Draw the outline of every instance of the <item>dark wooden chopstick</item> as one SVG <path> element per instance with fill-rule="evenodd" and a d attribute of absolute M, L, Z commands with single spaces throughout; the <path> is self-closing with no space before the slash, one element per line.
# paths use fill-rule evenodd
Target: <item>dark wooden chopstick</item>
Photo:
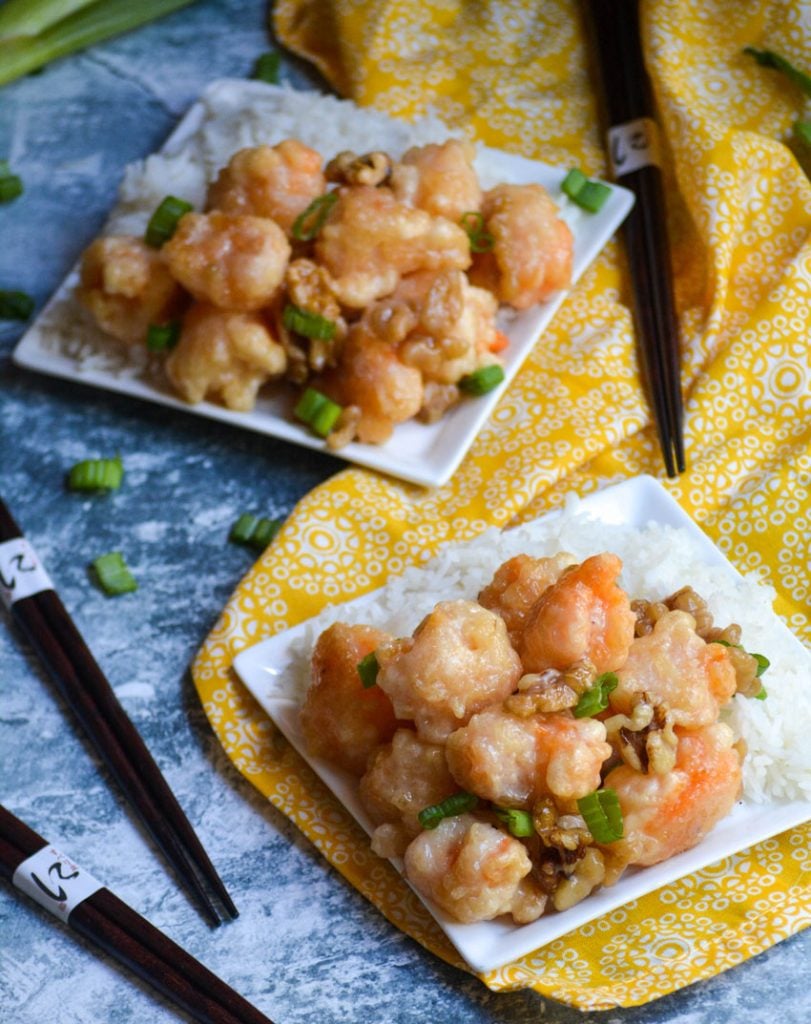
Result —
<path fill-rule="evenodd" d="M 34 593 L 14 598 L 14 587 L 26 587 L 26 569 L 30 580 L 41 568 L 36 555 L 0 498 L 0 543 L 18 541 L 25 546 L 12 564 L 0 557 L 0 573 L 5 579 L 5 591 L 11 615 L 27 637 L 63 697 L 168 862 L 172 865 L 181 883 L 191 891 L 211 925 L 219 924 L 222 917 L 236 917 L 238 912 L 193 829 L 135 727 L 129 719 L 47 577 Z"/>
<path fill-rule="evenodd" d="M 656 127 L 651 86 L 644 64 L 640 34 L 638 0 L 584 0 L 591 24 L 593 40 L 598 54 L 603 96 L 609 123 L 609 155 L 615 179 L 635 193 L 636 201 L 623 226 L 632 284 L 634 319 L 639 340 L 642 371 L 648 390 L 667 474 L 673 478 L 686 468 L 683 434 L 683 407 L 680 378 L 680 339 L 672 287 L 672 276 L 662 176 L 657 160 Z"/>
<path fill-rule="evenodd" d="M 102 887 L 78 902 L 68 911 L 67 924 L 90 942 L 98 946 L 184 1010 L 195 1020 L 208 1024 L 272 1024 L 269 1019 L 220 979 L 106 888 Z M 13 882 L 27 872 L 19 867 L 37 852 L 50 847 L 46 840 L 0 805 L 0 875 Z M 78 872 L 57 850 L 47 857 L 52 869 L 35 879 L 39 894 L 38 902 L 50 910 L 70 900 L 70 887 Z"/>

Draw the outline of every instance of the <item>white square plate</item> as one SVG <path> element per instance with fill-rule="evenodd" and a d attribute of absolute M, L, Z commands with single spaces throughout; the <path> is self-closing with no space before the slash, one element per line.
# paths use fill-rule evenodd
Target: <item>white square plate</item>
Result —
<path fill-rule="evenodd" d="M 423 901 L 464 959 L 476 972 L 487 973 L 548 943 L 583 924 L 633 900 L 811 818 L 811 802 L 796 802 L 776 804 L 738 803 L 729 816 L 720 822 L 699 846 L 653 867 L 629 870 L 614 887 L 600 890 L 564 913 L 553 913 L 521 927 L 504 919 L 474 924 L 454 923 L 427 899 Z M 357 780 L 306 752 L 299 724 L 299 703 L 282 693 L 284 677 L 290 670 L 293 649 L 310 627 L 306 622 L 242 651 L 233 664 L 242 681 L 297 751 L 370 835 L 373 827 L 357 796 Z M 649 522 L 686 530 L 703 563 L 730 578 L 741 579 L 735 569 L 658 483 L 650 477 L 637 477 L 584 498 L 580 508 L 602 522 L 643 528 Z M 811 670 L 811 654 L 776 617 L 772 628 L 779 629 L 796 648 L 797 663 Z M 373 592 L 345 605 L 343 609 L 372 603 L 377 595 Z"/>
<path fill-rule="evenodd" d="M 77 306 L 72 296 L 78 277 L 75 268 L 23 337 L 13 353 L 14 362 L 28 369 L 148 400 L 323 451 L 325 443 L 292 418 L 293 390 L 282 386 L 264 388 L 252 412 L 235 412 L 211 402 L 189 405 L 173 395 L 154 373 L 126 371 L 100 361 L 86 361 L 84 348 L 71 341 L 56 343 L 48 325 L 60 305 Z M 343 459 L 422 485 L 439 485 L 449 480 L 500 397 L 568 294 L 561 290 L 544 303 L 519 314 L 501 315 L 498 324 L 511 340 L 505 352 L 505 381 L 497 388 L 480 398 L 466 399 L 434 425 L 424 425 L 412 420 L 397 427 L 392 438 L 384 445 L 349 444 L 339 452 Z M 567 171 L 497 150 L 481 148 L 476 165 L 485 180 L 544 184 L 558 204 L 574 235 L 573 285 L 580 277 L 619 227 L 633 204 L 633 194 L 612 184 L 610 196 L 598 214 L 589 214 L 568 201 L 559 188 Z M 202 124 L 210 134 L 216 127 L 208 112 L 214 107 L 231 118 L 241 102 L 246 108 L 275 88 L 261 83 L 224 80 L 210 85 L 199 102 L 191 107 L 160 152 L 172 157 L 196 141 Z M 77 319 L 75 307 L 72 315 L 87 340 L 103 350 L 105 339 L 86 321 Z M 355 108 L 360 123 L 383 115 Z M 325 111 L 335 112 L 337 100 L 324 96 Z M 368 125 L 355 147 L 363 152 L 369 133 Z M 343 146 L 353 146 L 351 135 L 344 135 Z M 274 141 L 268 128 L 267 141 Z"/>

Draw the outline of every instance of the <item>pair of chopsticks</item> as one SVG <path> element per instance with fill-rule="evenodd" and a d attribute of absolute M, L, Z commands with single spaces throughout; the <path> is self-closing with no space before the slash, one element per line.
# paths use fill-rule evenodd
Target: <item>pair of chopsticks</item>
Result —
<path fill-rule="evenodd" d="M 635 193 L 636 201 L 623 226 L 631 274 L 634 312 L 643 375 L 649 394 L 667 474 L 672 478 L 685 470 L 679 331 L 673 297 L 662 176 L 658 161 L 656 127 L 650 82 L 645 69 L 640 36 L 638 0 L 585 0 L 599 61 L 605 105 L 609 123 L 608 138 L 609 159 L 615 179 Z"/>
<path fill-rule="evenodd" d="M 235 991 L 111 892 L 98 883 L 5 808 L 0 805 L 0 874 L 66 922 L 71 928 L 96 945 L 203 1024 L 273 1024 L 267 1018 Z"/>
<path fill-rule="evenodd" d="M 165 779 L 66 610 L 33 549 L 0 498 L 0 597 L 25 635 L 83 729 L 182 884 L 190 891 L 210 925 L 238 915 L 237 909 Z"/>

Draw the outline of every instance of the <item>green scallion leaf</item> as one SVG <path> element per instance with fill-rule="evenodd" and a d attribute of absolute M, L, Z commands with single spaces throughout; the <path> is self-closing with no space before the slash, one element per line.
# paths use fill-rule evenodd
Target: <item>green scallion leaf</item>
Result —
<path fill-rule="evenodd" d="M 308 206 L 295 220 L 292 227 L 292 237 L 299 241 L 310 241 L 318 235 L 332 207 L 338 201 L 338 195 L 336 191 L 332 191 L 314 199 Z"/>
<path fill-rule="evenodd" d="M 770 667 L 770 660 L 761 654 L 753 652 L 748 652 L 750 657 L 754 658 L 758 666 L 756 673 L 756 678 L 761 677 L 766 670 Z"/>
<path fill-rule="evenodd" d="M 561 191 L 571 199 L 575 199 L 580 190 L 584 187 L 588 180 L 587 176 L 578 168 L 572 168 L 566 174 L 561 185 Z"/>
<path fill-rule="evenodd" d="M 458 383 L 459 389 L 467 394 L 475 396 L 482 396 L 497 387 L 505 378 L 504 370 L 499 364 L 492 364 L 480 368 L 468 375 L 461 378 Z"/>
<path fill-rule="evenodd" d="M 255 80 L 259 80 L 269 84 L 278 84 L 281 59 L 281 55 L 276 51 L 269 51 L 259 56 L 255 63 L 251 77 Z"/>
<path fill-rule="evenodd" d="M 497 818 L 505 824 L 510 834 L 518 838 L 522 838 L 532 836 L 535 831 L 532 815 L 528 811 L 520 809 L 495 807 L 494 812 Z"/>
<path fill-rule="evenodd" d="M 365 689 L 375 686 L 380 666 L 374 651 L 366 655 L 357 665 L 357 672 Z"/>
<path fill-rule="evenodd" d="M 131 573 L 121 553 L 116 551 L 98 557 L 92 563 L 97 579 L 105 593 L 112 596 L 135 591 L 138 585 Z"/>
<path fill-rule="evenodd" d="M 460 815 L 475 808 L 478 803 L 478 797 L 470 793 L 462 791 L 448 797 L 436 804 L 427 806 L 418 813 L 418 820 L 424 829 L 435 829 L 443 819 Z"/>
<path fill-rule="evenodd" d="M 622 814 L 617 794 L 614 790 L 608 788 L 595 791 L 577 800 L 577 806 L 590 832 L 595 840 L 600 843 L 612 843 L 622 838 L 624 832 Z"/>
<path fill-rule="evenodd" d="M 308 338 L 322 340 L 331 340 L 335 337 L 337 326 L 335 322 L 319 315 L 303 309 L 292 304 L 287 304 L 283 312 L 283 324 L 289 330 Z"/>
<path fill-rule="evenodd" d="M 193 210 L 193 205 L 184 200 L 170 195 L 165 197 L 156 209 L 149 221 L 145 234 L 145 242 L 153 248 L 161 248 L 174 234 L 177 229 L 180 219 L 187 213 Z"/>
<path fill-rule="evenodd" d="M 811 96 L 811 76 L 799 70 L 786 59 L 773 51 L 747 46 L 742 52 L 754 58 L 758 64 L 778 71 L 787 76 L 790 80 L 807 94 Z"/>
<path fill-rule="evenodd" d="M 763 700 L 767 699 L 768 695 L 767 691 L 765 687 L 761 685 L 761 689 L 758 693 L 754 695 L 754 699 Z"/>
<path fill-rule="evenodd" d="M 33 298 L 24 292 L 20 291 L 0 289 L 0 320 L 18 320 L 23 321 L 29 319 L 34 309 L 35 304 Z"/>
<path fill-rule="evenodd" d="M 68 486 L 70 490 L 81 491 L 115 490 L 121 486 L 124 474 L 123 463 L 119 454 L 112 458 L 104 458 L 85 460 L 76 463 L 70 470 L 68 474 Z"/>
<path fill-rule="evenodd" d="M 487 252 L 493 249 L 495 242 L 493 235 L 486 229 L 483 215 L 477 211 L 469 211 L 462 214 L 459 222 L 468 235 L 472 252 L 478 253 Z"/>
<path fill-rule="evenodd" d="M 807 121 L 796 121 L 793 126 L 793 131 L 795 138 L 805 145 L 811 145 L 811 122 Z"/>
<path fill-rule="evenodd" d="M 598 676 L 591 687 L 582 694 L 573 710 L 574 717 L 578 718 L 591 717 L 603 711 L 608 707 L 609 695 L 618 685 L 618 677 L 612 672 L 607 672 Z"/>
<path fill-rule="evenodd" d="M 146 346 L 149 352 L 162 352 L 169 351 L 175 347 L 180 339 L 181 324 L 178 320 L 165 324 L 150 324 L 148 328 Z"/>
<path fill-rule="evenodd" d="M 17 175 L 11 172 L 8 161 L 4 160 L 0 160 L 0 202 L 9 202 L 16 198 L 23 193 L 23 184 L 21 178 Z"/>
<path fill-rule="evenodd" d="M 264 550 L 277 534 L 282 524 L 281 520 L 255 516 L 244 512 L 233 524 L 229 533 L 229 541 L 249 546 L 260 551 Z"/>
<path fill-rule="evenodd" d="M 589 179 L 580 169 L 572 168 L 566 175 L 561 184 L 562 191 L 574 202 L 582 208 L 593 213 L 599 212 L 611 193 L 611 187 L 599 181 Z"/>
<path fill-rule="evenodd" d="M 308 425 L 317 434 L 322 437 L 326 437 L 336 424 L 343 410 L 341 406 L 313 388 L 307 388 L 294 409 L 294 415 Z"/>

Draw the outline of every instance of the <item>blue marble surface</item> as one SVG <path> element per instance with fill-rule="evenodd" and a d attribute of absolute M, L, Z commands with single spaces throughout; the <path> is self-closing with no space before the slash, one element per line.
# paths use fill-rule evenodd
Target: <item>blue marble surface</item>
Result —
<path fill-rule="evenodd" d="M 20 326 L 0 322 L 0 490 L 43 559 L 65 602 L 182 803 L 243 913 L 235 923 L 209 931 L 155 855 L 6 615 L 0 625 L 0 802 L 56 843 L 277 1022 L 484 1022 L 569 1024 L 583 1015 L 529 993 L 494 994 L 468 975 L 443 964 L 392 927 L 232 768 L 207 725 L 188 673 L 188 664 L 250 561 L 249 553 L 225 542 L 229 525 L 246 508 L 284 516 L 299 497 L 342 465 L 337 460 L 190 416 L 17 370 L 9 360 Z M 0 209 L 0 287 L 25 289 L 42 303 L 104 221 L 125 164 L 155 149 L 205 84 L 216 76 L 245 76 L 268 45 L 265 4 L 259 0 L 208 0 L 128 36 L 74 57 L 0 90 L 0 152 L 25 179 L 25 197 Z M 0 1023 L 5 1024 L 165 1024 L 180 1015 L 167 1003 L 3 884 L 0 888 Z M 637 1009 L 595 1013 L 598 1024 L 704 1024 L 811 1020 L 810 972 L 811 932 L 805 932 L 717 978 Z M 90 499 L 66 493 L 61 483 L 66 467 L 88 454 L 118 451 L 126 457 L 127 484 L 114 496 Z M 136 594 L 108 600 L 89 583 L 85 565 L 93 555 L 122 546 L 141 585 Z M 301 66 L 286 63 L 282 78 L 303 87 L 316 81 Z"/>

